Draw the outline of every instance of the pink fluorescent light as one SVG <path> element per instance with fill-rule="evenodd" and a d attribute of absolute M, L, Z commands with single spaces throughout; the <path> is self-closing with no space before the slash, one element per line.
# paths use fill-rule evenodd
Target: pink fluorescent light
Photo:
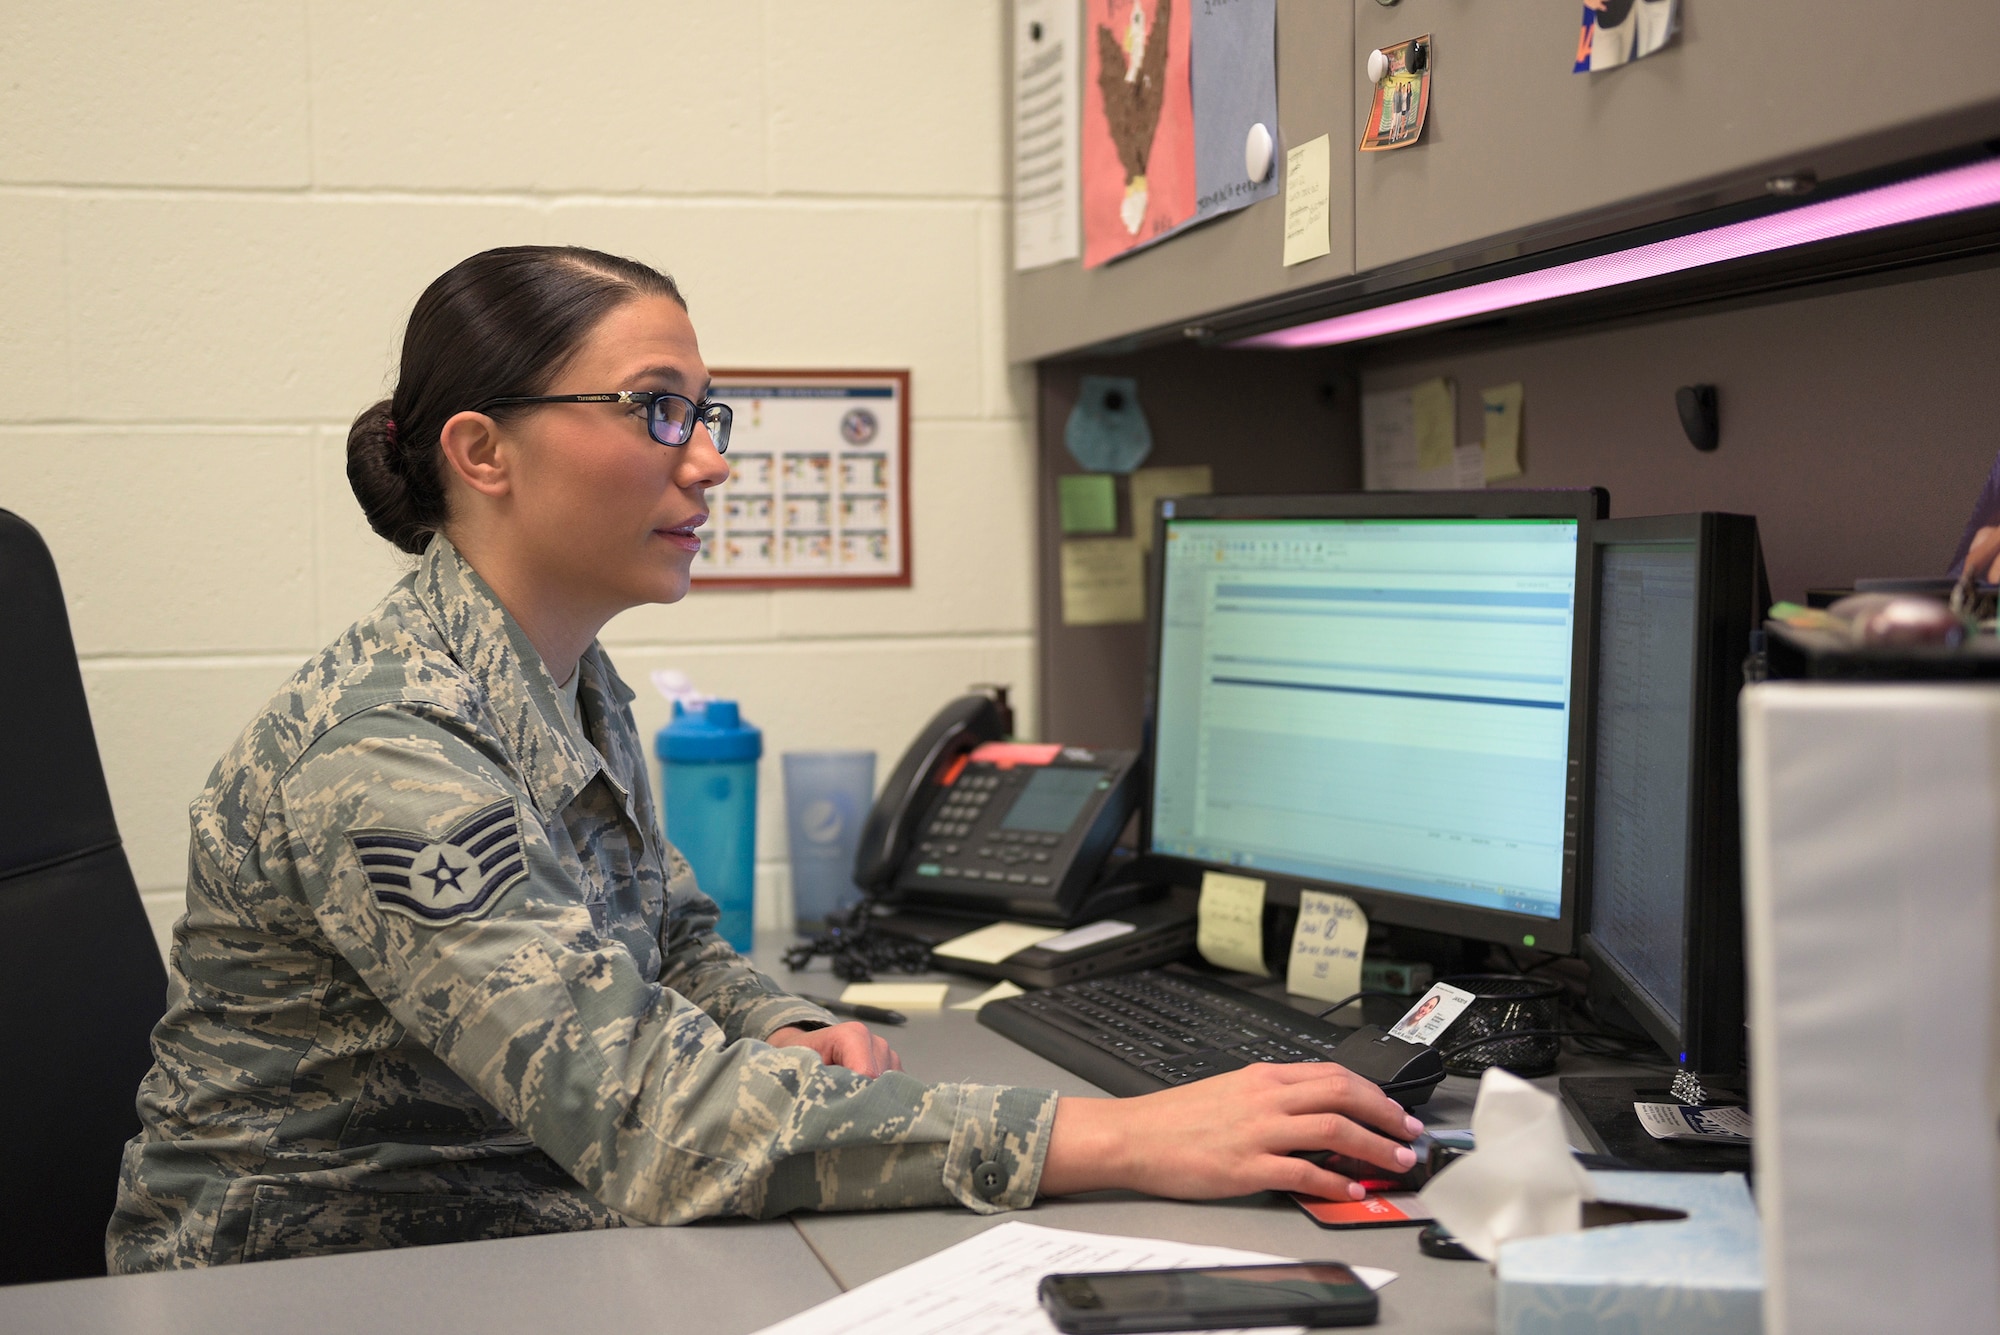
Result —
<path fill-rule="evenodd" d="M 1394 302 L 1240 340 L 1232 346 L 1252 348 L 1299 348 L 1339 344 L 1455 321 L 1553 299 L 1595 291 L 1715 264 L 2000 203 L 2000 160 L 1981 162 L 1625 250 L 1448 291 Z"/>

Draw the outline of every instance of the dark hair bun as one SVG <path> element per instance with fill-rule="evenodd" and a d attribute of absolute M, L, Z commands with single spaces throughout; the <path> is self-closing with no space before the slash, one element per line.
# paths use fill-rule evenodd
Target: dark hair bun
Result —
<path fill-rule="evenodd" d="M 405 334 L 395 395 L 363 412 L 354 422 L 348 441 L 348 478 L 373 530 L 406 552 L 420 555 L 449 518 L 439 437 L 449 418 L 495 397 L 539 395 L 607 313 L 636 296 L 656 293 L 686 306 L 673 279 L 637 261 L 575 247 L 528 246 L 493 249 L 464 260 L 433 282 L 415 303 Z M 489 415 L 499 417 L 513 411 L 502 407 Z"/>
<path fill-rule="evenodd" d="M 383 400 L 363 411 L 354 421 L 348 437 L 347 475 L 372 530 L 407 553 L 421 554 L 435 531 L 435 523 L 405 474 L 406 462 L 399 447 L 397 428 L 392 416 L 392 401 Z M 432 475 L 432 490 L 441 491 Z"/>

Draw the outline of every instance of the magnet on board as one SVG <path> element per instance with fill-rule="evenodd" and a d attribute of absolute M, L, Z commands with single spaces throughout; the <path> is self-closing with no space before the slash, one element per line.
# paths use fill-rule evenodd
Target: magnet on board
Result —
<path fill-rule="evenodd" d="M 1245 152 L 1245 169 L 1247 179 L 1253 183 L 1260 183 L 1268 179 L 1272 169 L 1274 157 L 1274 143 L 1270 130 L 1261 122 L 1252 125 L 1246 137 Z"/>
<path fill-rule="evenodd" d="M 1379 49 L 1370 52 L 1367 59 L 1366 70 L 1370 84 L 1379 84 L 1388 73 L 1390 68 L 1390 61 L 1388 55 Z"/>

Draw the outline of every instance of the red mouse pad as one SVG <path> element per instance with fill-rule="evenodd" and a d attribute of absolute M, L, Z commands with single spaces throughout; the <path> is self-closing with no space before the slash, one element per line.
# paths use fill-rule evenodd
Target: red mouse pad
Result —
<path fill-rule="evenodd" d="M 1294 1193 L 1291 1198 L 1310 1218 L 1323 1227 L 1336 1229 L 1412 1226 L 1428 1223 L 1434 1216 L 1415 1193 L 1373 1194 L 1359 1201 L 1326 1199 Z"/>

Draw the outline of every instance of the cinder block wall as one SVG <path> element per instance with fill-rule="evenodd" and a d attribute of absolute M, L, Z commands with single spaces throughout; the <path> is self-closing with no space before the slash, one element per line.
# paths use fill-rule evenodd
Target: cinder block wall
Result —
<path fill-rule="evenodd" d="M 368 609 L 406 567 L 364 524 L 344 479 L 344 433 L 355 412 L 387 392 L 403 321 L 424 284 L 462 257 L 495 244 L 576 243 L 633 255 L 673 272 L 685 290 L 708 363 L 724 367 L 909 367 L 913 374 L 914 586 L 907 591 L 711 592 L 625 615 L 605 632 L 649 735 L 666 710 L 644 681 L 653 667 L 683 667 L 706 690 L 735 696 L 766 733 L 759 914 L 764 926 L 789 920 L 777 751 L 851 745 L 878 751 L 878 780 L 937 704 L 975 680 L 1030 684 L 1032 527 L 1028 380 L 1003 362 L 1003 11 L 999 0 L 864 0 L 833 6 L 802 0 L 584 0 L 559 6 L 504 0 L 414 6 L 385 0 L 227 0 L 171 7 L 68 0 L 13 9 L 0 36 L 0 502 L 43 530 L 62 572 L 103 759 L 135 873 L 163 942 L 181 907 L 189 804 L 222 750 L 296 665 Z"/>

